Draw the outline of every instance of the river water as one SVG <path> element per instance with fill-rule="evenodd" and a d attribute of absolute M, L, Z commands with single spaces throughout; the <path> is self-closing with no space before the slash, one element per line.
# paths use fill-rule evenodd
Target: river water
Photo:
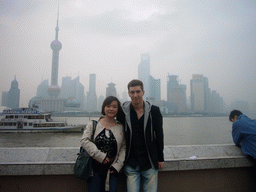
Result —
<path fill-rule="evenodd" d="M 193 145 L 216 144 L 228 144 L 233 143 L 232 139 L 231 132 L 232 123 L 228 119 L 228 117 L 164 117 L 163 121 L 164 133 L 164 145 Z M 0 147 L 80 147 L 80 140 L 82 136 L 82 133 L 0 133 Z M 70 124 L 87 124 L 89 120 L 89 117 L 58 117 L 54 119 L 58 119 L 66 120 Z M 96 119 L 95 117 L 90 119 Z"/>

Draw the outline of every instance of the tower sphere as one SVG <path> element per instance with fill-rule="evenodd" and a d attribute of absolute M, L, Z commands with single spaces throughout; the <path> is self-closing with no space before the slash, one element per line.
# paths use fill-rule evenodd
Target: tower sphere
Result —
<path fill-rule="evenodd" d="M 59 95 L 60 91 L 60 89 L 58 85 L 51 85 L 48 89 L 48 94 L 52 97 L 57 97 Z"/>
<path fill-rule="evenodd" d="M 62 47 L 62 45 L 60 41 L 56 40 L 55 40 L 51 42 L 51 49 L 56 51 L 60 51 Z"/>

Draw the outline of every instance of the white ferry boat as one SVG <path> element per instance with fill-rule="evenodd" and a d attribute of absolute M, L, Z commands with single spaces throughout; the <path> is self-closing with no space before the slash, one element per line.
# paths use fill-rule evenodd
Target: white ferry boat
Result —
<path fill-rule="evenodd" d="M 51 113 L 42 112 L 34 108 L 19 108 L 15 109 L 7 109 L 3 110 L 2 114 L 3 118 L 0 121 L 0 132 L 82 132 L 85 127 L 85 125 L 68 125 L 66 122 L 62 121 L 54 121 L 51 117 Z"/>

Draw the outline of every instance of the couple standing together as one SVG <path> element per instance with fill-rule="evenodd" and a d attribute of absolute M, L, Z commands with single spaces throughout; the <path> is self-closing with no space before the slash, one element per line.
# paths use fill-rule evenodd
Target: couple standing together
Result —
<path fill-rule="evenodd" d="M 124 171 L 127 177 L 127 192 L 139 192 L 141 183 L 144 192 L 157 192 L 158 170 L 164 168 L 164 156 L 163 152 L 164 146 L 163 137 L 162 116 L 159 107 L 152 105 L 148 102 L 143 100 L 144 91 L 143 84 L 140 80 L 131 80 L 128 85 L 128 93 L 131 100 L 122 104 L 122 106 L 117 98 L 112 96 L 106 98 L 103 103 L 101 113 L 102 115 L 97 122 L 96 130 L 93 136 L 93 140 L 90 139 L 93 132 L 93 123 L 89 122 L 83 134 L 81 144 L 83 147 L 93 159 L 92 168 L 93 166 L 93 171 L 92 175 L 87 182 L 89 192 L 117 191 L 118 173 L 124 165 Z"/>

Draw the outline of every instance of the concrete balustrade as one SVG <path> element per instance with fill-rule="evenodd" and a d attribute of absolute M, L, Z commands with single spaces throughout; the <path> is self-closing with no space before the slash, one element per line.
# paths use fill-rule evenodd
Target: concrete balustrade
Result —
<path fill-rule="evenodd" d="M 234 145 L 227 144 L 223 145 L 205 145 L 183 146 L 165 146 L 164 152 L 165 156 L 165 167 L 159 173 L 159 191 L 234 191 L 256 191 L 255 169 L 252 163 L 242 152 L 240 148 Z M 79 151 L 79 147 L 67 147 L 63 148 L 57 147 L 49 148 L 0 148 L 0 191 L 75 191 L 86 191 L 86 184 L 83 180 L 75 178 L 73 174 L 73 169 L 76 158 Z M 121 172 L 120 179 L 119 190 L 124 190 L 125 186 L 125 177 Z M 23 185 L 25 181 L 28 185 Z M 46 186 L 53 186 L 49 188 Z"/>

